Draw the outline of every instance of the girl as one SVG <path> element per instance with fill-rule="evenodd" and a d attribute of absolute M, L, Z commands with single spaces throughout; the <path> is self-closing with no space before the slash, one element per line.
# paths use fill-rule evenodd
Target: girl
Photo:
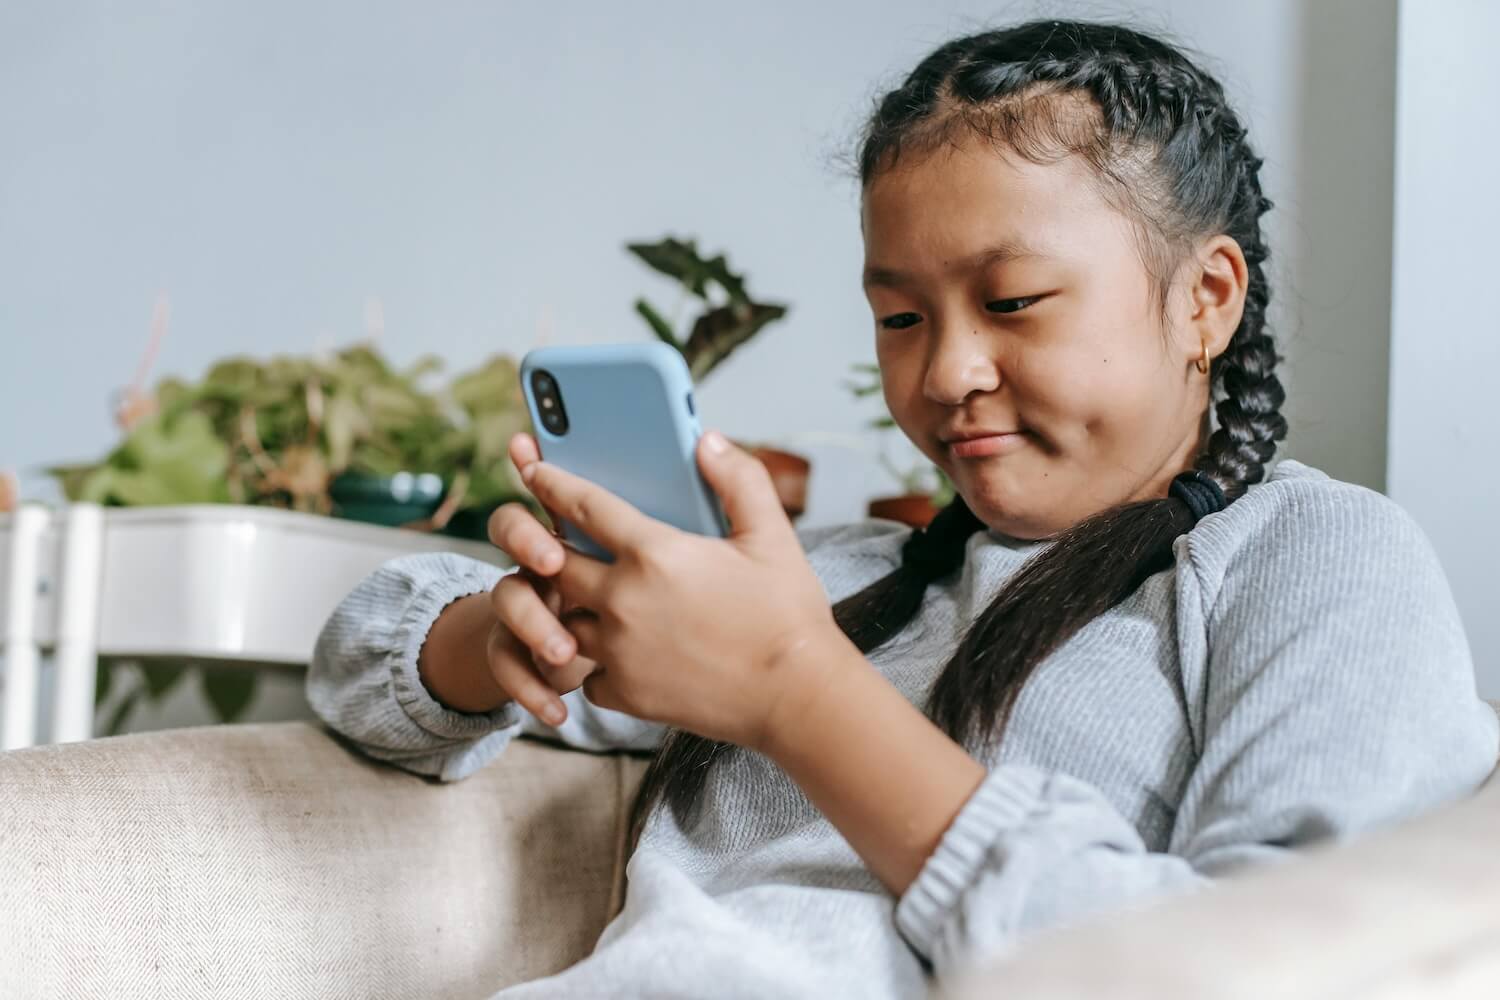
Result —
<path fill-rule="evenodd" d="M 527 731 L 589 749 L 656 749 L 636 808 L 627 900 L 588 958 L 560 974 L 503 991 L 501 996 L 907 997 L 1041 928 L 1208 884 L 1225 873 L 1406 818 L 1474 790 L 1496 762 L 1497 719 L 1477 697 L 1466 642 L 1443 573 L 1419 527 L 1386 497 L 1273 455 L 1286 430 L 1267 311 L 1259 160 L 1219 84 L 1172 46 L 1120 26 L 1044 21 L 945 43 L 877 104 L 860 149 L 865 275 L 887 404 L 900 427 L 953 480 L 959 496 L 925 532 L 874 522 L 794 534 L 761 466 L 711 432 L 697 455 L 734 526 L 728 541 L 682 534 L 544 461 L 529 437 L 515 440 L 511 454 L 536 497 L 618 554 L 606 565 L 567 549 L 518 505 L 496 512 L 490 535 L 523 569 L 512 575 L 448 554 L 396 559 L 359 585 L 324 627 L 307 683 L 317 714 L 373 756 L 449 781 L 465 777 Z"/>

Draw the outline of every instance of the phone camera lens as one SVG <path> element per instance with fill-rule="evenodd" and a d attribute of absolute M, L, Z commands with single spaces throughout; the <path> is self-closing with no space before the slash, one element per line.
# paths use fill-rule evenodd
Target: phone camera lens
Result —
<path fill-rule="evenodd" d="M 556 380 L 549 372 L 539 369 L 532 372 L 530 382 L 543 427 L 550 433 L 556 436 L 561 436 L 567 433 L 569 424 L 565 406 Z"/>

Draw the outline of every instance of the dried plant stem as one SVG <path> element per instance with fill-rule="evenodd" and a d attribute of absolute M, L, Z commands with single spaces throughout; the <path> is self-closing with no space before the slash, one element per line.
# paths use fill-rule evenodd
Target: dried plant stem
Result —
<path fill-rule="evenodd" d="M 314 377 L 309 377 L 305 383 L 305 387 L 308 421 L 307 442 L 310 446 L 316 442 L 323 420 L 325 399 L 320 381 Z"/>
<path fill-rule="evenodd" d="M 458 510 L 466 496 L 469 480 L 468 471 L 462 470 L 456 474 L 442 503 L 434 513 L 431 518 L 434 530 L 441 530 Z"/>
<path fill-rule="evenodd" d="M 252 460 L 263 474 L 270 476 L 280 469 L 276 462 L 267 454 L 259 438 L 255 417 L 256 409 L 246 404 L 240 409 L 239 423 L 240 437 Z"/>

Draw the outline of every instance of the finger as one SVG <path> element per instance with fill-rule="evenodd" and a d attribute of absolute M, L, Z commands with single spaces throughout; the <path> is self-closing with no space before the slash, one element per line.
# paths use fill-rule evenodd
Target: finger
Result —
<path fill-rule="evenodd" d="M 518 432 L 510 439 L 508 447 L 509 455 L 518 470 L 532 463 L 541 459 L 540 450 L 536 440 L 531 434 L 524 432 Z"/>
<path fill-rule="evenodd" d="M 591 612 L 580 610 L 566 612 L 562 618 L 563 627 L 574 637 L 580 656 L 588 658 L 596 663 L 607 656 L 601 633 L 601 622 L 597 615 Z"/>
<path fill-rule="evenodd" d="M 548 462 L 538 461 L 522 469 L 523 480 L 540 501 L 564 519 L 572 523 L 612 553 L 619 553 L 646 542 L 664 526 L 606 489 Z"/>
<path fill-rule="evenodd" d="M 560 619 L 565 606 L 562 596 L 549 579 L 539 578 L 532 581 L 534 588 L 552 614 Z"/>
<path fill-rule="evenodd" d="M 540 449 L 536 440 L 530 433 L 519 432 L 511 437 L 508 448 L 509 456 L 518 473 L 541 459 Z M 544 509 L 554 529 L 558 526 L 558 519 L 554 511 L 543 504 Z"/>
<path fill-rule="evenodd" d="M 539 657 L 556 666 L 567 665 L 577 653 L 576 642 L 528 581 L 519 575 L 511 574 L 501 579 L 491 591 L 492 606 L 501 624 L 520 643 Z"/>
<path fill-rule="evenodd" d="M 733 445 L 720 432 L 711 430 L 701 436 L 697 451 L 699 465 L 706 481 L 718 497 L 731 526 L 733 536 L 770 533 L 791 533 L 791 527 L 769 474 L 764 465 L 747 452 Z"/>
<path fill-rule="evenodd" d="M 578 688 L 586 677 L 598 667 L 597 662 L 589 657 L 577 656 L 567 665 L 560 667 L 533 658 L 533 663 L 540 677 L 560 696 Z"/>
<path fill-rule="evenodd" d="M 532 580 L 534 588 L 553 615 L 561 621 L 566 611 L 575 606 L 573 602 L 566 599 L 556 585 L 556 577 L 545 578 L 537 577 Z M 579 555 L 569 547 L 568 551 L 570 555 Z"/>
<path fill-rule="evenodd" d="M 488 534 L 492 543 L 505 552 L 522 567 L 544 576 L 548 576 L 558 571 L 563 564 L 565 552 L 562 542 L 536 519 L 534 515 L 523 504 L 512 502 L 503 505 L 494 511 L 487 523 Z"/>
<path fill-rule="evenodd" d="M 521 706 L 550 725 L 557 726 L 567 719 L 567 709 L 559 694 L 543 679 L 535 666 L 529 663 L 529 651 L 497 622 L 491 630 L 487 650 L 488 667 L 495 682 Z"/>
<path fill-rule="evenodd" d="M 595 706 L 616 711 L 627 711 L 626 706 L 616 690 L 611 677 L 607 669 L 599 669 L 592 673 L 583 681 L 582 686 L 586 699 Z"/>
<path fill-rule="evenodd" d="M 551 580 L 561 599 L 561 608 L 580 608 L 595 612 L 602 611 L 609 574 L 613 571 L 611 565 L 579 551 L 570 549 L 562 568 Z"/>

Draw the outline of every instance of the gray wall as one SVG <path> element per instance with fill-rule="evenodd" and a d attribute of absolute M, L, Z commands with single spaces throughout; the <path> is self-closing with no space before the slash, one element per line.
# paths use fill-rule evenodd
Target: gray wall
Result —
<path fill-rule="evenodd" d="M 489 3 L 109 4 L 65 2 L 0 6 L 0 339 L 0 466 L 20 466 L 28 496 L 55 497 L 37 465 L 98 455 L 113 441 L 108 397 L 131 380 L 157 293 L 170 295 L 174 320 L 155 374 L 195 375 L 228 352 L 316 351 L 364 336 L 366 303 L 378 299 L 386 316 L 382 346 L 399 361 L 437 350 L 457 369 L 500 349 L 517 354 L 538 343 L 643 338 L 629 302 L 643 290 L 670 304 L 666 290 L 619 248 L 626 239 L 693 233 L 750 273 L 754 291 L 793 303 L 792 316 L 714 375 L 700 394 L 705 418 L 736 436 L 791 445 L 815 458 L 809 523 L 857 518 L 867 497 L 894 487 L 872 456 L 879 443 L 841 385 L 851 362 L 872 358 L 871 322 L 858 285 L 857 189 L 838 163 L 872 97 L 949 34 L 1039 14 L 1115 17 L 1172 34 L 1204 53 L 1246 115 L 1266 161 L 1275 325 L 1289 359 L 1291 454 L 1373 488 L 1384 488 L 1395 0 L 1209 5 L 1180 0 L 1142 4 L 865 2 L 528 6 Z"/>
<path fill-rule="evenodd" d="M 1385 291 L 1390 80 L 1394 3 L 1203 5 L 1181 0 L 1132 8 L 1109 4 L 853 3 L 729 5 L 590 5 L 590 9 L 492 4 L 94 4 L 69 2 L 0 7 L 0 336 L 4 336 L 0 467 L 97 456 L 112 441 L 108 397 L 132 378 L 157 292 L 170 294 L 174 320 L 156 372 L 195 375 L 227 352 L 312 351 L 362 337 L 367 300 L 384 304 L 384 347 L 399 360 L 435 349 L 456 369 L 499 349 L 518 353 L 537 343 L 644 337 L 629 302 L 644 289 L 671 304 L 663 286 L 619 248 L 625 240 L 673 231 L 696 234 L 750 272 L 755 291 L 793 303 L 792 317 L 713 376 L 701 395 L 707 418 L 739 436 L 791 443 L 816 457 L 811 522 L 858 517 L 865 498 L 892 486 L 867 452 L 875 443 L 841 384 L 851 361 L 872 358 L 871 323 L 860 292 L 855 186 L 831 159 L 846 150 L 871 96 L 949 34 L 1036 13 L 1079 12 L 1168 29 L 1206 53 L 1247 113 L 1266 156 L 1279 321 L 1289 354 L 1321 391 L 1296 395 L 1291 450 L 1342 477 L 1382 486 Z M 27 493 L 52 496 L 45 480 L 27 471 Z M 1368 87 L 1338 83 L 1360 65 Z"/>
<path fill-rule="evenodd" d="M 1454 589 L 1474 652 L 1481 691 L 1500 698 L 1500 589 L 1495 582 L 1500 546 L 1500 468 L 1495 464 L 1493 379 L 1500 370 L 1500 316 L 1488 294 L 1496 288 L 1494 234 L 1500 231 L 1500 142 L 1494 94 L 1500 93 L 1500 68 L 1492 50 L 1500 34 L 1500 6 L 1485 0 L 1424 0 L 1401 4 L 1397 113 L 1395 228 L 1389 446 L 1389 494 L 1415 516 L 1433 540 Z"/>

